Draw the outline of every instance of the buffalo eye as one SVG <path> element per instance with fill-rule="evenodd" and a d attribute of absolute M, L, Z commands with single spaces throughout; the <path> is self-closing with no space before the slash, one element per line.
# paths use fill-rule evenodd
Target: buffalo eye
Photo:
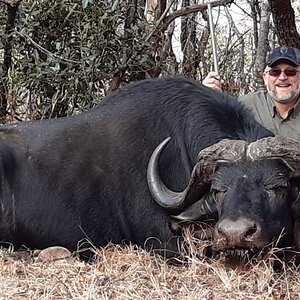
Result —
<path fill-rule="evenodd" d="M 211 189 L 211 193 L 214 200 L 217 206 L 220 207 L 222 206 L 225 196 L 229 187 L 226 185 L 225 185 L 223 181 L 216 179 L 212 181 Z"/>
<path fill-rule="evenodd" d="M 287 181 L 285 182 L 281 182 L 270 184 L 263 185 L 265 190 L 271 198 L 273 198 L 277 197 L 281 195 L 285 192 L 288 187 L 289 186 Z"/>
<path fill-rule="evenodd" d="M 213 188 L 212 190 L 212 194 L 215 202 L 218 206 L 221 206 L 225 197 L 227 190 L 228 189 L 217 189 Z"/>

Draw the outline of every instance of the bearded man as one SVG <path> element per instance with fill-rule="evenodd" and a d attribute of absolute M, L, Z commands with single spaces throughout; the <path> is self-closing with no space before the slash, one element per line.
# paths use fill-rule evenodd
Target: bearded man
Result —
<path fill-rule="evenodd" d="M 299 101 L 300 95 L 300 53 L 299 49 L 283 46 L 274 49 L 269 52 L 266 59 L 266 67 L 263 74 L 266 90 L 240 96 L 239 100 L 252 110 L 258 122 L 273 132 L 273 134 L 300 140 L 300 105 Z M 221 90 L 223 82 L 218 74 L 214 72 L 210 72 L 202 83 L 214 89 Z"/>

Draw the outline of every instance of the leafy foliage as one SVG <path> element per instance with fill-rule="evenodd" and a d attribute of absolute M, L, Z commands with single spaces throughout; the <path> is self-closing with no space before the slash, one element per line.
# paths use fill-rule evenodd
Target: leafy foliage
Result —
<path fill-rule="evenodd" d="M 15 97 L 18 103 L 14 103 L 14 107 L 22 107 L 26 118 L 58 117 L 74 113 L 74 111 L 86 109 L 96 104 L 106 92 L 109 82 L 115 74 L 122 72 L 123 81 L 131 81 L 139 76 L 132 77 L 132 75 L 152 68 L 154 64 L 145 48 L 151 46 L 149 42 L 145 42 L 144 30 L 146 26 L 145 20 L 141 19 L 125 28 L 127 8 L 129 3 L 125 1 L 101 1 L 67 0 L 57 1 L 29 0 L 22 2 L 19 11 L 19 17 L 15 34 L 13 54 L 14 62 L 10 75 L 12 88 L 17 96 Z"/>
<path fill-rule="evenodd" d="M 178 0 L 173 1 L 133 0 L 23 0 L 18 8 L 17 22 L 13 26 L 12 63 L 4 66 L 4 72 L 0 72 L 0 119 L 4 120 L 45 118 L 65 116 L 91 107 L 100 101 L 104 95 L 115 90 L 122 84 L 150 77 L 156 77 L 162 74 L 173 74 L 180 73 L 202 81 L 211 69 L 212 64 L 212 55 L 208 25 L 208 15 L 200 0 L 195 1 L 195 5 L 191 5 L 192 1 L 186 1 L 187 5 L 203 7 L 196 12 L 187 14 Z M 231 10 L 238 8 L 244 18 L 237 23 L 228 11 L 224 16 L 224 7 L 214 7 L 215 32 L 217 38 L 219 67 L 220 73 L 226 84 L 225 91 L 231 94 L 243 94 L 258 88 L 254 78 L 259 77 L 263 68 L 265 54 L 270 43 L 274 47 L 278 42 L 273 28 L 269 28 L 269 21 L 266 25 L 270 38 L 258 46 L 259 26 L 261 31 L 263 26 L 259 1 L 240 1 Z M 8 34 L 4 26 L 0 26 L 0 60 L 8 53 L 6 45 Z M 5 6 L 1 2 L 0 9 L 0 21 L 4 25 L 9 18 Z M 174 20 L 171 14 L 176 15 L 175 21 L 164 27 L 166 19 Z M 292 1 L 295 12 L 299 11 L 296 1 Z M 257 56 L 258 48 L 264 47 L 263 51 Z M 9 113 L 12 118 L 1 118 Z M 178 11 L 182 12 L 180 29 L 180 15 Z M 290 32 L 285 30 L 290 37 Z"/>
<path fill-rule="evenodd" d="M 16 35 L 15 47 L 14 80 L 21 81 L 24 88 L 29 90 L 35 106 L 32 110 L 41 115 L 33 117 L 42 117 L 41 113 L 50 117 L 60 116 L 71 113 L 77 108 L 82 109 L 92 105 L 95 97 L 101 95 L 101 80 L 103 73 L 108 71 L 107 67 L 116 68 L 115 56 L 117 52 L 108 49 L 118 50 L 113 37 L 115 33 L 113 29 L 117 27 L 120 21 L 117 17 L 110 18 L 114 13 L 105 0 L 97 5 L 89 5 L 85 8 L 81 5 L 81 1 L 74 1 L 64 0 L 59 2 L 52 0 L 50 1 L 32 1 L 24 2 L 19 12 L 18 35 Z M 105 53 L 106 63 L 102 62 Z"/>

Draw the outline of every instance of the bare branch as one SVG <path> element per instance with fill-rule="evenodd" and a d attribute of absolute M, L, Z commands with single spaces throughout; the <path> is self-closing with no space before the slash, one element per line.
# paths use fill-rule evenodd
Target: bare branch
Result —
<path fill-rule="evenodd" d="M 155 27 L 151 32 L 146 38 L 147 42 L 157 30 L 159 27 L 161 31 L 165 31 L 167 28 L 176 18 L 190 14 L 206 10 L 207 8 L 207 4 L 200 4 L 188 6 L 181 9 L 177 10 L 172 13 L 168 15 L 167 14 L 174 2 L 175 1 L 170 1 L 169 5 L 168 6 L 163 13 L 161 17 L 157 22 Z M 225 6 L 229 4 L 233 3 L 234 0 L 218 0 L 220 1 L 211 2 L 211 7 L 221 6 Z"/>
<path fill-rule="evenodd" d="M 0 0 L 0 2 L 1 2 L 8 5 L 12 6 L 16 6 L 20 4 L 19 3 L 23 0 Z"/>
<path fill-rule="evenodd" d="M 42 52 L 51 57 L 58 60 L 58 61 L 70 64 L 81 64 L 81 61 L 76 61 L 64 58 L 57 55 L 56 55 L 43 47 L 36 42 L 30 37 L 27 35 L 21 34 L 20 32 L 16 31 L 14 32 L 16 33 L 27 40 L 27 41 Z"/>
<path fill-rule="evenodd" d="M 244 80 L 243 66 L 245 65 L 245 61 L 244 57 L 245 51 L 245 45 L 244 41 L 243 36 L 237 27 L 235 23 L 231 14 L 230 13 L 228 8 L 226 6 L 225 9 L 225 13 L 228 20 L 230 26 L 240 42 L 240 51 L 239 49 L 240 54 L 238 56 L 237 63 L 240 65 L 238 66 L 240 70 L 238 72 L 239 76 L 239 80 Z"/>
<path fill-rule="evenodd" d="M 151 33 L 147 36 L 145 40 L 148 41 L 149 41 L 152 36 L 163 21 L 165 17 L 169 11 L 174 2 L 174 0 L 172 2 L 171 0 L 168 6 L 162 14 L 160 18 L 157 22 L 157 23 L 153 31 L 151 31 Z"/>
<path fill-rule="evenodd" d="M 169 25 L 172 22 L 177 18 L 183 16 L 193 13 L 203 11 L 207 9 L 207 4 L 198 4 L 194 5 L 188 6 L 175 11 L 164 18 L 162 22 L 162 26 L 161 30 L 165 30 Z M 221 0 L 217 1 L 211 2 L 211 7 L 224 6 L 230 4 L 234 2 L 234 0 Z"/>

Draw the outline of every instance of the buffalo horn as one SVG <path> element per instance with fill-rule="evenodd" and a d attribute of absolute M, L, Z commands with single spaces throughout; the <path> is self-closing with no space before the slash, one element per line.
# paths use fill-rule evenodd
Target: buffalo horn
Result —
<path fill-rule="evenodd" d="M 159 144 L 159 145 L 153 152 L 148 165 L 147 175 L 148 185 L 152 196 L 157 203 L 168 210 L 175 212 L 183 211 L 184 208 L 194 203 L 202 197 L 206 192 L 209 189 L 215 165 L 218 160 L 236 160 L 241 158 L 245 154 L 247 142 L 238 140 L 236 141 L 225 139 L 209 147 L 204 149 L 199 153 L 198 162 L 193 169 L 190 180 L 186 189 L 181 192 L 174 192 L 167 188 L 159 176 L 159 162 L 160 154 L 170 140 L 170 137 Z"/>
<path fill-rule="evenodd" d="M 147 177 L 148 185 L 152 196 L 157 203 L 168 210 L 175 211 L 180 211 L 183 206 L 183 202 L 187 191 L 187 189 L 180 193 L 174 192 L 168 189 L 165 185 L 161 179 L 159 175 L 159 159 L 162 151 L 167 145 L 171 138 L 169 137 L 163 141 L 159 144 L 152 154 L 149 163 L 148 162 Z"/>
<path fill-rule="evenodd" d="M 277 136 L 275 137 L 271 137 L 263 138 L 254 142 L 250 143 L 247 149 L 246 156 L 252 160 L 266 158 L 281 158 L 288 163 L 291 168 L 296 170 L 300 168 L 300 142 L 296 140 L 289 138 Z"/>
<path fill-rule="evenodd" d="M 245 155 L 248 144 L 249 143 L 243 140 L 236 140 L 224 139 L 200 151 L 198 155 L 198 163 L 207 160 L 207 159 L 215 161 L 222 160 L 235 161 L 243 159 L 244 155 Z"/>
<path fill-rule="evenodd" d="M 247 159 L 247 158 L 252 160 L 266 158 L 281 158 L 287 162 L 292 169 L 299 169 L 300 155 L 300 142 L 289 138 L 281 137 L 269 137 L 258 140 L 249 144 L 245 141 L 241 140 L 236 140 L 224 139 L 202 150 L 198 155 L 198 161 L 193 169 L 189 183 L 186 189 L 181 192 L 175 192 L 168 189 L 160 178 L 158 168 L 160 154 L 171 138 L 165 139 L 154 151 L 148 164 L 147 177 L 150 191 L 155 201 L 161 206 L 167 209 L 176 212 L 184 211 L 184 208 L 194 203 L 202 197 L 209 188 L 216 163 L 219 160 L 235 161 Z"/>

